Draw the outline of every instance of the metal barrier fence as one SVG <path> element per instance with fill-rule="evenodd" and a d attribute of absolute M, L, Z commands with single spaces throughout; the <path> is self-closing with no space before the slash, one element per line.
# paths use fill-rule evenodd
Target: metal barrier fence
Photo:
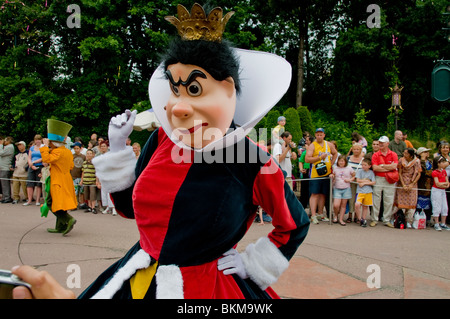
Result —
<path fill-rule="evenodd" d="M 329 217 L 329 222 L 331 225 L 332 219 L 332 212 L 333 204 L 332 206 L 333 199 L 332 201 L 333 189 L 333 184 L 330 180 L 329 198 L 330 207 L 326 210 L 330 218 Z M 293 182 L 300 182 L 314 180 L 326 179 L 331 180 L 332 179 L 328 176 L 324 177 L 310 178 L 292 179 Z M 6 180 L 13 181 L 15 180 L 23 182 L 28 182 L 39 183 L 43 184 L 46 183 L 42 181 L 24 180 L 9 178 L 0 178 L 0 180 Z M 391 186 L 383 186 L 384 188 L 386 187 L 399 188 L 399 189 L 403 187 L 400 187 L 396 186 L 397 182 Z M 420 190 L 429 191 L 432 189 L 411 188 L 411 190 Z M 445 193 L 450 193 L 450 191 L 446 190 Z M 356 182 L 349 182 L 355 184 L 359 184 Z M 372 186 L 376 188 L 376 185 Z"/>
<path fill-rule="evenodd" d="M 332 200 L 333 184 L 330 180 L 329 199 L 330 206 L 328 210 L 327 208 L 327 212 L 329 215 L 329 222 L 331 225 L 332 219 L 332 215 L 331 217 L 333 205 L 332 204 Z M 325 179 L 332 179 L 328 176 L 324 177 L 310 178 L 292 179 L 292 181 L 298 182 L 314 180 Z M 395 186 L 398 184 L 396 183 L 392 185 L 394 186 L 385 186 L 384 184 L 383 188 L 396 188 L 401 189 L 404 187 Z M 431 189 L 413 188 L 409 189 L 412 190 L 416 190 L 431 191 Z M 355 184 L 359 183 L 353 181 L 349 183 Z M 450 190 L 446 190 L 445 193 L 450 193 Z M 376 184 L 372 186 L 376 188 Z"/>

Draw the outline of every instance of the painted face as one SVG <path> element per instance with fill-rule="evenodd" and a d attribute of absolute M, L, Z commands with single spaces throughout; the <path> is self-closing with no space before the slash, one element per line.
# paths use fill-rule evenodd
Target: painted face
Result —
<path fill-rule="evenodd" d="M 221 81 L 215 80 L 207 71 L 200 67 L 192 65 L 188 65 L 177 63 L 168 66 L 166 73 L 171 87 L 172 93 L 166 105 L 166 113 L 175 137 L 187 145 L 196 148 L 202 148 L 210 143 L 223 137 L 229 128 L 234 116 L 236 105 L 236 93 L 233 80 L 231 77 Z"/>

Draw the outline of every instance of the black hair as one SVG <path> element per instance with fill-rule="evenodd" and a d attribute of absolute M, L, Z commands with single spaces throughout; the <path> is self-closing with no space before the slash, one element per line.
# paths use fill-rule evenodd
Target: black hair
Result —
<path fill-rule="evenodd" d="M 283 132 L 280 136 L 282 138 L 287 138 L 292 135 L 291 134 L 291 133 L 287 131 Z"/>
<path fill-rule="evenodd" d="M 433 170 L 438 169 L 438 165 L 439 163 L 447 161 L 447 160 L 444 156 L 440 155 L 436 156 L 433 160 Z"/>
<path fill-rule="evenodd" d="M 411 158 L 415 158 L 415 150 L 412 148 L 406 148 L 405 150 L 408 152 Z"/>
<path fill-rule="evenodd" d="M 201 40 L 186 41 L 177 37 L 172 40 L 163 58 L 164 69 L 166 70 L 169 65 L 178 63 L 195 65 L 204 68 L 216 81 L 222 81 L 231 76 L 234 80 L 236 91 L 239 95 L 240 91 L 239 70 L 239 61 L 232 48 L 229 42 L 225 40 L 221 42 L 216 42 Z"/>

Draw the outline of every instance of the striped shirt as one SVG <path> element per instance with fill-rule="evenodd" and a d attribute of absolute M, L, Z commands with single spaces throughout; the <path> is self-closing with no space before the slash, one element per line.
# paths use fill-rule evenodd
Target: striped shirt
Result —
<path fill-rule="evenodd" d="M 94 166 L 90 161 L 84 161 L 82 167 L 82 172 L 84 173 L 82 183 L 87 186 L 90 185 L 95 185 L 96 183 L 95 167 Z"/>

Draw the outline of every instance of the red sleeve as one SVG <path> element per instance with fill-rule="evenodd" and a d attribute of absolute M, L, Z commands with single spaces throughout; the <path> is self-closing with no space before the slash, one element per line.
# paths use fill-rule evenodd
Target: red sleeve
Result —
<path fill-rule="evenodd" d="M 309 219 L 303 207 L 289 186 L 286 182 L 282 171 L 272 157 L 260 171 L 255 180 L 253 190 L 253 203 L 262 207 L 272 218 L 272 224 L 274 228 L 268 236 L 269 240 L 278 248 L 288 260 L 290 259 L 306 236 L 309 226 Z"/>
<path fill-rule="evenodd" d="M 372 165 L 379 165 L 381 164 L 379 158 L 379 153 L 377 152 L 373 154 L 372 159 Z"/>
<path fill-rule="evenodd" d="M 433 179 L 436 177 L 437 177 L 437 171 L 435 170 L 433 170 L 431 175 Z"/>

